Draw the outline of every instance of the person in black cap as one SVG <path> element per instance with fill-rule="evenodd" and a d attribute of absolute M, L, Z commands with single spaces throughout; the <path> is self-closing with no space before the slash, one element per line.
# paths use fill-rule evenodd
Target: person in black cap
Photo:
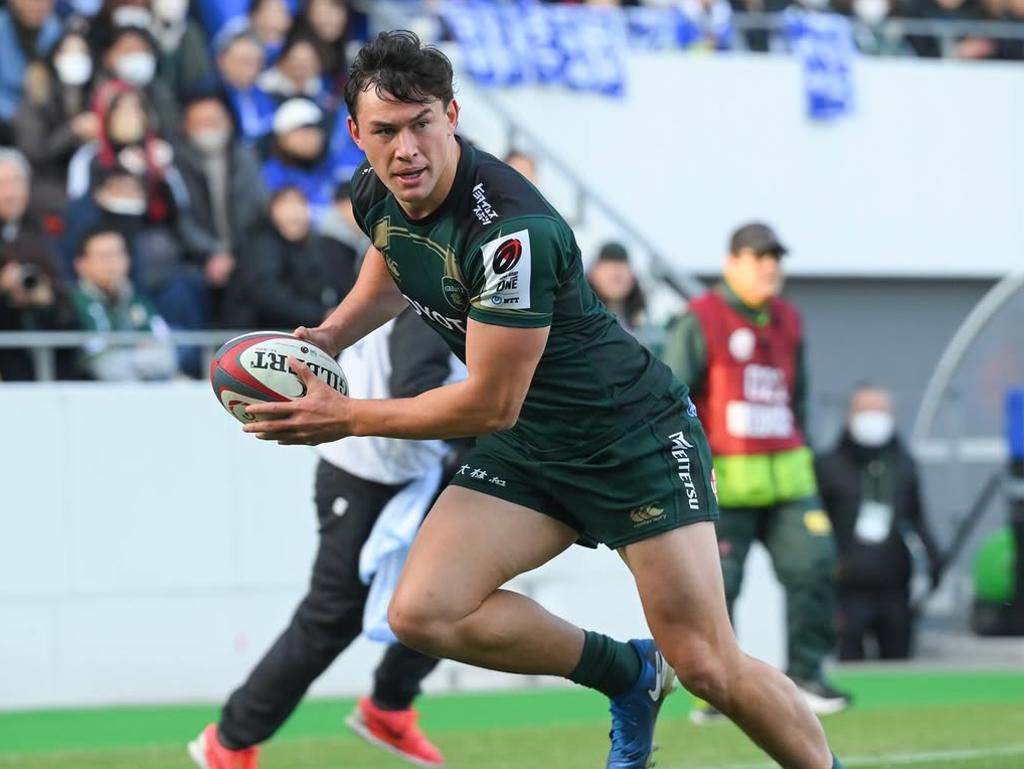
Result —
<path fill-rule="evenodd" d="M 823 674 L 823 660 L 835 651 L 836 555 L 831 527 L 818 495 L 811 453 L 803 432 L 807 392 L 803 335 L 798 311 L 779 296 L 783 283 L 782 258 L 788 251 L 774 230 L 765 223 L 753 222 L 739 227 L 731 236 L 721 282 L 713 290 L 690 303 L 687 313 L 670 329 L 663 356 L 678 378 L 689 386 L 713 454 L 721 516 L 716 528 L 730 615 L 740 590 L 745 559 L 754 540 L 766 546 L 787 596 L 788 672 L 816 713 L 834 713 L 847 707 L 851 698 L 828 683 Z M 700 723 L 721 715 L 705 705 L 692 711 L 692 719 Z"/>
<path fill-rule="evenodd" d="M 644 322 L 646 303 L 645 297 L 630 263 L 628 253 L 623 245 L 617 242 L 607 242 L 601 247 L 595 260 L 587 272 L 587 279 L 594 291 L 609 310 L 616 316 L 622 326 L 631 332 Z"/>

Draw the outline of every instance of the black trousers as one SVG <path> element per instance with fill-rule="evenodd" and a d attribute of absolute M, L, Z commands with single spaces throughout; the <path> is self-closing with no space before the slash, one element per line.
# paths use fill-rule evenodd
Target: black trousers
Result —
<path fill-rule="evenodd" d="M 319 524 L 319 546 L 308 591 L 295 612 L 289 625 L 252 671 L 244 684 L 232 693 L 222 711 L 218 732 L 226 747 L 240 749 L 268 740 L 290 716 L 314 680 L 318 678 L 361 632 L 363 612 L 369 589 L 358 578 L 359 553 L 385 504 L 403 487 L 371 482 L 349 474 L 322 460 L 316 471 L 315 499 Z M 406 709 L 420 692 L 420 684 L 440 661 L 399 644 L 389 646 L 375 672 L 373 698 L 377 705 L 386 709 Z"/>
<path fill-rule="evenodd" d="M 909 590 L 896 588 L 891 590 L 865 591 L 841 591 L 839 597 L 840 614 L 839 645 L 839 660 L 862 660 L 866 658 L 865 640 L 870 637 L 877 643 L 879 659 L 907 659 L 911 655 L 913 619 L 909 601 Z"/>

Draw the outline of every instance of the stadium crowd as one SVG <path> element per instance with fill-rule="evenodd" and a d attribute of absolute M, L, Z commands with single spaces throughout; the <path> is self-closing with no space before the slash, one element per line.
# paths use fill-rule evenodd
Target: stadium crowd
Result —
<path fill-rule="evenodd" d="M 348 135 L 343 95 L 349 46 L 365 36 L 366 19 L 342 0 L 9 0 L 0 9 L 0 331 L 79 330 L 149 330 L 153 341 L 132 349 L 110 349 L 100 336 L 84 350 L 62 350 L 56 371 L 60 378 L 165 378 L 171 375 L 200 376 L 200 351 L 182 348 L 169 360 L 167 330 L 312 326 L 349 288 L 366 241 L 351 216 L 348 181 L 363 156 Z M 867 5 L 878 19 L 890 13 L 941 18 L 1024 18 L 1024 0 L 911 0 L 908 6 L 891 6 L 888 0 L 855 0 L 838 10 L 863 16 Z M 642 297 L 623 250 L 613 245 L 593 257 L 595 286 L 631 328 L 643 321 Z M 685 13 L 711 14 L 782 9 L 780 0 L 684 0 L 679 5 Z M 1022 43 L 964 39 L 956 54 L 969 58 L 1022 58 Z M 34 378 L 30 350 L 0 348 L 0 379 L 14 381 Z M 930 56 L 939 50 L 925 38 L 907 41 L 906 51 Z M 750 31 L 746 47 L 769 49 L 773 42 Z M 808 7 L 821 8 L 824 0 L 800 0 Z"/>

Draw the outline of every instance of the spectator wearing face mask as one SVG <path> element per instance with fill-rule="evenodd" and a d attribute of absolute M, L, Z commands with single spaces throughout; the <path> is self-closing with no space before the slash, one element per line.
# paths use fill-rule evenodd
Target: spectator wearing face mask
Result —
<path fill-rule="evenodd" d="M 335 240 L 312 232 L 311 208 L 300 189 L 285 186 L 271 196 L 267 215 L 253 230 L 246 247 L 246 258 L 240 261 L 229 285 L 226 323 L 235 328 L 274 328 L 291 329 L 301 325 L 319 325 L 327 313 L 348 293 L 355 281 L 354 253 Z"/>
<path fill-rule="evenodd" d="M 147 9 L 124 6 L 114 16 L 115 25 L 108 40 L 98 48 L 102 67 L 100 82 L 115 80 L 141 91 L 154 110 L 155 122 L 151 127 L 155 132 L 171 138 L 177 132 L 181 122 L 180 109 L 174 95 L 161 79 L 156 77 L 158 62 L 158 45 L 149 30 L 152 18 Z"/>
<path fill-rule="evenodd" d="M 815 466 L 822 501 L 833 526 L 839 559 L 838 578 L 840 614 L 839 631 L 839 657 L 843 660 L 861 660 L 871 655 L 869 647 L 874 647 L 881 659 L 905 659 L 911 655 L 913 622 L 909 594 L 914 562 L 907 538 L 916 537 L 924 548 L 934 586 L 940 574 L 940 555 L 924 516 L 917 466 L 896 434 L 890 394 L 883 387 L 862 383 L 851 394 L 846 427 L 836 446 L 829 452 L 816 458 Z"/>
<path fill-rule="evenodd" d="M 314 102 L 304 98 L 294 98 L 284 102 L 275 113 L 273 121 L 273 137 L 268 156 L 263 165 L 262 174 L 268 190 L 273 193 L 286 187 L 294 187 L 302 191 L 312 210 L 313 220 L 316 224 L 332 202 L 334 189 L 339 180 L 336 164 L 332 161 L 328 140 L 326 115 Z"/>
<path fill-rule="evenodd" d="M 321 57 L 314 38 L 308 33 L 297 27 L 287 38 L 282 48 L 277 62 L 260 76 L 258 83 L 259 88 L 280 102 L 295 97 L 306 97 L 324 108 L 329 108 L 329 96 L 324 83 Z"/>
<path fill-rule="evenodd" d="M 133 275 L 141 292 L 152 299 L 172 329 L 198 330 L 206 327 L 208 304 L 207 289 L 199 266 L 188 261 L 183 238 L 191 226 L 188 194 L 178 169 L 173 163 L 174 154 L 170 145 L 156 135 L 142 93 L 116 79 L 100 86 L 95 101 L 100 120 L 99 139 L 81 148 L 72 160 L 68 181 L 69 198 L 81 201 L 85 218 L 98 216 L 120 216 L 118 227 L 123 233 L 135 257 L 136 271 Z M 125 187 L 120 195 L 102 199 L 88 194 L 105 172 L 113 172 L 125 168 L 132 175 L 132 181 L 120 178 Z M 181 362 L 190 375 L 198 372 L 199 354 L 198 350 L 186 350 L 194 358 Z M 140 185 L 140 195 L 129 189 Z M 81 232 L 81 223 L 75 222 L 74 228 Z M 78 246 L 73 239 L 69 245 L 73 249 Z"/>
<path fill-rule="evenodd" d="M 841 0 L 837 4 L 838 10 L 853 17 L 857 23 L 853 25 L 852 31 L 855 44 L 860 53 L 868 55 L 895 56 L 913 56 L 914 51 L 901 32 L 894 28 L 886 27 L 884 23 L 894 10 L 891 0 Z"/>
<path fill-rule="evenodd" d="M 98 138 L 99 120 L 90 108 L 90 101 L 94 68 L 86 37 L 80 29 L 73 27 L 65 31 L 45 58 L 30 65 L 25 77 L 25 97 L 13 120 L 15 144 L 31 162 L 34 170 L 31 210 L 55 231 L 59 231 L 60 219 L 66 205 L 67 168 L 72 155 L 84 144 Z"/>
<path fill-rule="evenodd" d="M 147 189 L 147 211 L 148 223 L 155 225 L 167 224 L 174 216 L 175 195 L 168 177 L 173 177 L 181 192 L 180 178 L 173 166 L 173 150 L 170 144 L 158 135 L 155 121 L 143 92 L 119 80 L 112 80 L 100 85 L 93 101 L 99 124 L 96 140 L 80 147 L 69 163 L 67 192 L 69 199 L 76 199 L 84 195 L 91 187 L 91 176 L 96 168 L 110 168 L 116 165 L 122 165 L 143 179 Z"/>
<path fill-rule="evenodd" d="M 265 62 L 265 53 L 261 42 L 244 19 L 240 19 L 236 22 L 229 22 L 213 41 L 218 76 L 232 108 L 239 131 L 247 141 L 256 142 L 269 133 L 277 103 L 274 98 L 260 89 L 257 82 Z"/>
<path fill-rule="evenodd" d="M 60 24 L 54 12 L 54 0 L 8 0 L 6 8 L 0 8 L 0 144 L 9 144 L 11 131 L 9 123 L 22 100 L 24 75 L 30 61 L 47 53 L 60 34 Z"/>
<path fill-rule="evenodd" d="M 185 106 L 184 140 L 178 147 L 176 162 L 188 192 L 191 225 L 183 233 L 187 250 L 202 267 L 205 280 L 211 293 L 211 318 L 215 325 L 220 314 L 223 292 L 241 254 L 241 246 L 250 227 L 262 215 L 267 196 L 261 174 L 260 161 L 252 147 L 237 137 L 229 108 L 218 94 L 196 94 Z"/>
<path fill-rule="evenodd" d="M 204 289 L 197 273 L 187 262 L 176 228 L 171 222 L 156 223 L 149 216 L 148 188 L 144 177 L 121 165 L 115 164 L 109 167 L 97 167 L 89 193 L 72 201 L 68 206 L 61 249 L 68 272 L 73 275 L 73 261 L 83 234 L 98 225 L 117 231 L 125 238 L 130 254 L 130 276 L 137 290 L 154 302 L 163 316 L 175 327 L 193 329 L 203 328 Z"/>
<path fill-rule="evenodd" d="M 184 103 L 200 84 L 209 80 L 213 73 L 213 66 L 205 34 L 199 25 L 188 17 L 189 0 L 152 0 L 149 31 L 157 44 L 157 77 L 165 86 L 179 104 Z"/>
<path fill-rule="evenodd" d="M 105 381 L 167 380 L 177 374 L 177 362 L 174 348 L 170 341 L 167 325 L 148 302 L 137 294 L 129 276 L 129 253 L 124 238 L 118 231 L 99 226 L 86 232 L 78 248 L 74 262 L 77 281 L 72 293 L 72 299 L 82 328 L 99 332 L 134 331 L 148 332 L 150 338 L 135 344 L 112 344 L 99 334 L 85 344 L 81 358 L 82 371 L 94 379 Z"/>

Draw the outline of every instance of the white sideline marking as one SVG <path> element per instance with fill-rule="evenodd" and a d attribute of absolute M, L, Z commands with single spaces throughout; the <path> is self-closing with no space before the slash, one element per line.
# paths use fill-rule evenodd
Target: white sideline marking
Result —
<path fill-rule="evenodd" d="M 971 759 L 1019 755 L 1024 755 L 1024 744 L 982 749 L 974 749 L 886 754 L 871 756 L 840 757 L 846 767 L 870 767 L 885 764 L 902 764 L 906 765 L 923 764 L 939 760 Z M 770 762 L 731 764 L 720 767 L 720 769 L 778 769 L 778 763 Z M 671 767 L 668 769 L 685 769 L 682 767 Z"/>

